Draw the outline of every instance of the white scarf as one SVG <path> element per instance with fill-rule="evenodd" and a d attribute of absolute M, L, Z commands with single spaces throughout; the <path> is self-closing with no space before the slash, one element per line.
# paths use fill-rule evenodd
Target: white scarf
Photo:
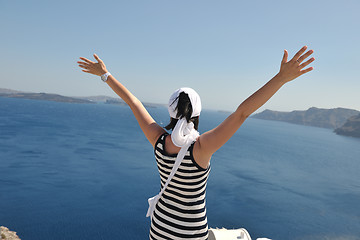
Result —
<path fill-rule="evenodd" d="M 194 125 L 192 122 L 188 123 L 186 119 L 184 118 L 183 118 L 179 120 L 178 121 L 173 130 L 171 135 L 171 139 L 175 146 L 179 147 L 183 147 L 196 140 L 196 139 L 199 135 L 199 131 L 195 130 Z"/>
<path fill-rule="evenodd" d="M 202 107 L 200 97 L 196 91 L 190 88 L 179 88 L 172 94 L 169 100 L 168 106 L 169 116 L 175 119 L 179 119 L 176 117 L 177 113 L 176 108 L 178 101 L 177 97 L 178 98 L 181 92 L 183 92 L 187 94 L 190 100 L 192 107 L 193 112 L 192 113 L 191 118 L 194 117 L 199 116 L 202 109 Z"/>

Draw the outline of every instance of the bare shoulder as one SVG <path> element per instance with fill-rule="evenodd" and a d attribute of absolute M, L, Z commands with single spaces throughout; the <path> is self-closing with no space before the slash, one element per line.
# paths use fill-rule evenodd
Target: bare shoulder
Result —
<path fill-rule="evenodd" d="M 226 143 L 233 135 L 243 123 L 247 117 L 243 115 L 238 112 L 235 112 L 230 115 L 220 124 L 216 127 L 202 134 L 197 140 L 194 147 L 194 152 L 193 152 L 195 160 L 201 167 L 207 167 L 210 161 L 212 155 Z"/>
<path fill-rule="evenodd" d="M 155 147 L 155 146 L 159 138 L 165 133 L 167 132 L 162 128 L 158 125 L 156 123 L 153 127 L 152 133 L 153 131 L 153 136 L 151 140 L 149 140 L 153 147 L 154 149 Z"/>

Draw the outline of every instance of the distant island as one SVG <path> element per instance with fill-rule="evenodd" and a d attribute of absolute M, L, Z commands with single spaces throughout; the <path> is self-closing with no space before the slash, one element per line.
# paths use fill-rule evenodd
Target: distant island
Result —
<path fill-rule="evenodd" d="M 43 93 L 39 93 L 23 92 L 7 89 L 1 89 L 0 87 L 0 97 L 18 98 L 29 99 L 39 100 L 54 101 L 58 102 L 79 103 L 93 103 L 95 102 L 85 99 L 83 99 L 71 97 L 66 97 L 61 95 L 55 94 Z"/>
<path fill-rule="evenodd" d="M 71 97 L 67 97 L 55 94 L 39 93 L 26 93 L 6 94 L 1 94 L 0 92 L 0 96 L 2 97 L 19 98 L 29 99 L 40 100 L 54 101 L 59 102 L 78 103 L 95 103 L 93 102 L 88 100 L 73 98 Z"/>
<path fill-rule="evenodd" d="M 284 112 L 268 110 L 268 109 L 260 113 L 250 116 L 253 118 L 268 120 L 282 121 L 296 124 L 334 129 L 335 134 L 356 137 L 360 137 L 360 111 L 344 108 L 324 109 L 312 107 L 307 110 L 301 111 L 296 110 L 291 112 Z M 23 92 L 9 89 L 0 88 L 0 97 L 19 98 L 52 101 L 74 103 L 87 103 L 91 104 L 98 103 L 110 104 L 127 105 L 121 98 L 116 98 L 105 96 L 74 97 L 69 97 L 56 94 Z M 145 108 L 154 108 L 167 106 L 164 104 L 144 103 Z"/>
<path fill-rule="evenodd" d="M 40 100 L 60 102 L 75 103 L 87 103 L 91 104 L 98 103 L 112 104 L 123 105 L 128 105 L 120 98 L 116 98 L 105 96 L 99 96 L 77 97 L 71 97 L 59 95 L 60 94 L 41 93 L 23 92 L 15 90 L 0 88 L 0 97 L 17 98 L 29 99 Z M 150 108 L 154 108 L 166 105 L 162 104 L 148 103 L 143 103 L 145 107 Z"/>
<path fill-rule="evenodd" d="M 127 104 L 120 98 L 116 98 L 118 99 L 106 99 L 105 104 L 114 104 L 123 105 L 127 106 Z M 143 103 L 144 106 L 148 108 L 154 108 L 161 107 L 165 107 L 165 105 L 163 104 L 147 103 Z"/>
<path fill-rule="evenodd" d="M 303 111 L 282 112 L 278 111 L 266 110 L 250 117 L 254 118 L 268 120 L 282 121 L 297 124 L 311 126 L 334 129 L 334 132 L 341 135 L 351 136 L 356 137 L 360 137 L 360 116 L 358 116 L 360 112 L 356 110 L 343 108 L 325 109 L 312 107 L 307 110 Z"/>
<path fill-rule="evenodd" d="M 343 126 L 336 129 L 335 128 L 335 133 L 342 135 L 350 136 L 355 137 L 359 137 L 360 139 L 360 113 L 359 115 L 353 116 L 349 118 Z"/>

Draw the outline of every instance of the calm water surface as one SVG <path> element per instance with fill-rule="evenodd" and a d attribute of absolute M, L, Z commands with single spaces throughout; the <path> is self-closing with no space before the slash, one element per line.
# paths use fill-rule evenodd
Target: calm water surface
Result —
<path fill-rule="evenodd" d="M 74 104 L 18 99 L 0 98 L 0 224 L 15 230 L 23 240 L 97 239 L 148 239 L 149 219 L 145 218 L 148 197 L 155 195 L 159 189 L 159 178 L 152 148 L 143 135 L 128 107 L 102 104 Z M 360 239 L 360 140 L 336 135 L 331 130 L 290 124 L 281 122 L 248 119 L 228 143 L 214 155 L 211 161 L 212 167 L 207 190 L 207 206 L 209 227 L 235 228 L 245 227 L 255 240 L 258 236 L 279 239 Z M 200 133 L 217 126 L 228 114 L 205 110 L 201 115 Z M 151 115 L 163 126 L 169 121 L 166 108 L 150 108 Z"/>

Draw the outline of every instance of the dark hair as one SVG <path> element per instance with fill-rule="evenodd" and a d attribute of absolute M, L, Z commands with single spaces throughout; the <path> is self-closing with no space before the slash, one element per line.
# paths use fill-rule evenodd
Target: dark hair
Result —
<path fill-rule="evenodd" d="M 176 117 L 180 119 L 181 118 L 185 117 L 187 121 L 188 122 L 192 122 L 194 123 L 194 127 L 197 131 L 198 130 L 199 118 L 198 116 L 196 117 L 191 118 L 192 113 L 193 111 L 192 107 L 191 102 L 188 96 L 185 92 L 181 92 L 177 98 L 175 99 L 171 105 L 175 103 L 177 99 L 178 101 L 176 108 L 177 112 L 177 113 Z M 170 122 L 167 126 L 163 127 L 168 130 L 173 130 L 178 120 L 179 119 L 172 118 L 171 117 Z"/>

